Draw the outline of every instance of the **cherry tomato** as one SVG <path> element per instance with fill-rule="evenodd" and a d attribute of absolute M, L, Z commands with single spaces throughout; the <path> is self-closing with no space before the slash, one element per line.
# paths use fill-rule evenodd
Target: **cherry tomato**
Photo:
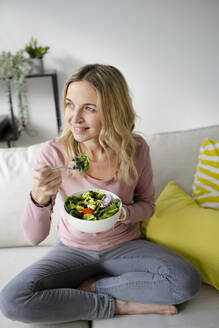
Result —
<path fill-rule="evenodd" d="M 94 212 L 95 211 L 89 208 L 84 208 L 83 211 L 83 218 L 84 216 L 84 215 L 89 214 L 93 214 Z"/>

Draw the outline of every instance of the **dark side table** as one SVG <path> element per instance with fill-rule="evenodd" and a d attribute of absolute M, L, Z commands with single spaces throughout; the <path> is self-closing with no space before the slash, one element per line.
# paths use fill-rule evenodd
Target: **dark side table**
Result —
<path fill-rule="evenodd" d="M 58 85 L 57 74 L 55 70 L 50 70 L 52 71 L 45 71 L 40 73 L 32 74 L 27 75 L 26 78 L 36 78 L 51 77 L 52 87 L 55 106 L 56 116 L 58 134 L 60 132 L 61 124 L 60 110 L 59 101 Z M 9 149 L 11 146 L 11 142 L 19 139 L 19 133 L 17 130 L 17 126 L 16 119 L 14 114 L 12 98 L 11 91 L 11 86 L 10 84 L 9 96 L 10 102 L 10 106 L 11 124 L 10 129 L 7 130 L 5 134 L 1 137 L 0 142 L 7 142 Z"/>

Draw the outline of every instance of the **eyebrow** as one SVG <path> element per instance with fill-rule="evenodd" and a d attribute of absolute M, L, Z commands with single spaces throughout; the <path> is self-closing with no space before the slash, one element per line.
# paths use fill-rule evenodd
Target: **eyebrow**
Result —
<path fill-rule="evenodd" d="M 96 107 L 96 104 L 90 103 L 84 103 L 83 106 L 86 105 L 91 105 Z M 66 97 L 65 100 L 70 101 L 72 103 L 74 102 L 70 99 Z"/>

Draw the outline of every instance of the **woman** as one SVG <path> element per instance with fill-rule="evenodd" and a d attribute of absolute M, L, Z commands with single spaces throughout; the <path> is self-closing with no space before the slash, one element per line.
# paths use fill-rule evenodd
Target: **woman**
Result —
<path fill-rule="evenodd" d="M 38 244 L 46 238 L 50 229 L 50 215 L 58 192 L 63 201 L 69 195 L 79 190 L 97 188 L 112 191 L 121 198 L 123 205 L 123 221 L 118 223 L 111 229 L 105 232 L 95 234 L 83 233 L 69 226 L 61 216 L 57 228 L 59 240 L 49 253 L 41 259 L 24 270 L 5 286 L 0 295 L 0 308 L 5 315 L 13 320 L 28 322 L 55 323 L 79 320 L 90 320 L 113 317 L 117 314 L 145 314 L 149 313 L 168 314 L 177 314 L 176 305 L 192 298 L 200 289 L 200 274 L 190 263 L 171 251 L 147 241 L 141 235 L 139 224 L 142 220 L 151 217 L 154 211 L 154 191 L 150 158 L 148 145 L 141 136 L 133 133 L 136 114 L 134 112 L 126 81 L 119 70 L 111 66 L 95 64 L 82 67 L 69 78 L 65 85 L 63 99 L 65 125 L 60 136 L 45 143 L 39 156 L 33 176 L 34 182 L 22 220 L 25 234 L 33 245 Z M 90 160 L 88 171 L 83 174 L 65 169 L 52 170 L 53 167 L 67 165 L 71 157 L 86 153 Z"/>

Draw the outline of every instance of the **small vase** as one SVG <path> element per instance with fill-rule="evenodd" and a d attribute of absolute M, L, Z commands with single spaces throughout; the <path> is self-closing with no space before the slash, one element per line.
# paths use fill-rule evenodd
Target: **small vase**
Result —
<path fill-rule="evenodd" d="M 43 58 L 32 58 L 31 60 L 33 64 L 32 74 L 42 73 L 44 71 Z"/>

